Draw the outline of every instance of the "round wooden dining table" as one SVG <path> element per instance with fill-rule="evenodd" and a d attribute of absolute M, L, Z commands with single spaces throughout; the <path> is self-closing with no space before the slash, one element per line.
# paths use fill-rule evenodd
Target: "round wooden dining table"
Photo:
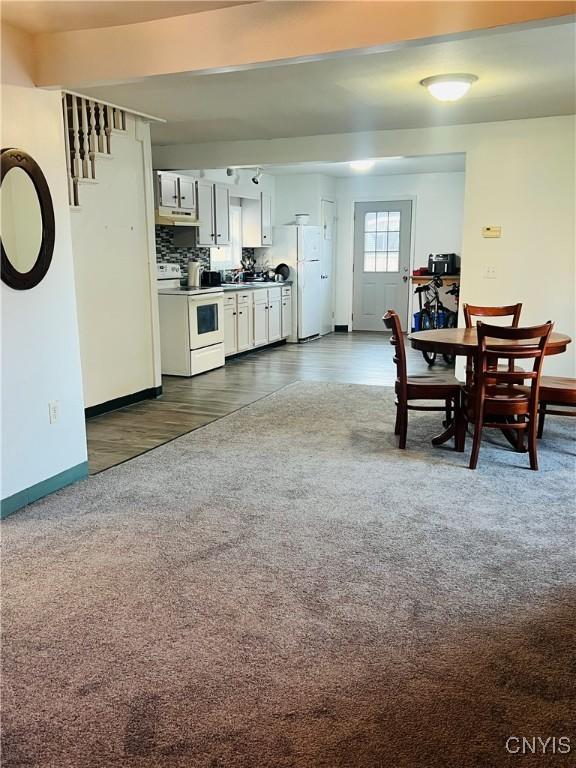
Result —
<path fill-rule="evenodd" d="M 474 328 L 449 328 L 420 331 L 409 334 L 408 338 L 413 348 L 425 352 L 434 352 L 442 354 L 473 357 L 478 347 L 477 330 L 475 326 Z M 570 336 L 556 332 L 552 332 L 548 340 L 545 356 L 563 353 L 572 340 Z M 533 344 L 533 340 L 503 340 L 491 339 L 490 345 L 508 347 L 527 345 Z M 440 445 L 448 441 L 455 434 L 455 425 L 452 423 L 447 425 L 446 431 L 431 440 L 434 445 Z M 504 427 L 502 431 L 506 438 L 511 444 L 515 445 L 515 435 Z"/>
<path fill-rule="evenodd" d="M 407 337 L 415 350 L 462 356 L 473 356 L 478 344 L 476 327 L 472 328 L 448 328 L 414 332 Z M 546 350 L 546 356 L 563 353 L 572 339 L 567 335 L 560 333 L 552 332 L 549 338 Z M 505 346 L 509 348 L 515 346 L 529 345 L 533 344 L 533 340 L 524 340 L 516 341 L 495 339 L 490 341 L 490 346 Z"/>

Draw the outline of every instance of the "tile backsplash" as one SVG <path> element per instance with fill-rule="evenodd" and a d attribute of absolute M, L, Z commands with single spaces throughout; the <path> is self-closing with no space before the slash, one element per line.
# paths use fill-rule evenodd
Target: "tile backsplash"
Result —
<path fill-rule="evenodd" d="M 187 275 L 187 264 L 190 259 L 195 259 L 203 264 L 204 268 L 210 269 L 210 249 L 206 247 L 190 247 L 176 246 L 173 239 L 175 228 L 171 226 L 156 225 L 155 229 L 156 233 L 156 259 L 158 263 L 163 262 L 180 264 L 183 274 Z"/>
<path fill-rule="evenodd" d="M 194 259 L 200 262 L 205 269 L 210 269 L 210 248 L 206 247 L 183 246 L 174 244 L 174 237 L 175 227 L 171 226 L 156 225 L 155 229 L 156 239 L 156 259 L 157 263 L 163 262 L 180 264 L 183 276 L 187 276 L 187 267 L 189 259 Z M 249 254 L 254 256 L 254 249 L 247 248 L 243 248 L 242 252 L 244 256 Z"/>

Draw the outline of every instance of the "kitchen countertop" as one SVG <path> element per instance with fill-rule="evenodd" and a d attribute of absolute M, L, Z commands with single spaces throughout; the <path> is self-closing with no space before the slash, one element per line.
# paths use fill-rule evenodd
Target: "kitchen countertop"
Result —
<path fill-rule="evenodd" d="M 292 281 L 288 280 L 281 283 L 273 281 L 256 281 L 247 283 L 229 284 L 224 284 L 214 287 L 192 288 L 186 287 L 158 289 L 158 293 L 164 295 L 181 295 L 185 296 L 221 293 L 229 291 L 246 290 L 253 290 L 265 288 L 280 288 L 285 285 L 291 285 Z"/>
<path fill-rule="evenodd" d="M 215 287 L 197 288 L 181 287 L 177 288 L 171 288 L 159 289 L 157 294 L 166 295 L 180 295 L 185 296 L 210 294 L 219 293 L 223 293 L 223 287 Z"/>
<path fill-rule="evenodd" d="M 222 287 L 225 291 L 230 290 L 243 290 L 248 289 L 271 288 L 281 287 L 287 285 L 291 285 L 292 281 L 288 280 L 283 282 L 267 281 L 256 281 L 245 283 L 223 284 Z"/>

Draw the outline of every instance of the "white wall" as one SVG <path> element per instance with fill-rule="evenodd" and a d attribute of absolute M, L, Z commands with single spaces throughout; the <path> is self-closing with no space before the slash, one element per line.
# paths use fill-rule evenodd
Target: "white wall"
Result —
<path fill-rule="evenodd" d="M 152 190 L 149 125 L 126 115 L 126 132 L 114 132 L 112 136 L 112 157 L 95 159 L 97 183 L 80 184 L 79 194 L 80 209 L 72 211 L 71 217 L 85 405 L 89 407 L 161 385 Z"/>
<path fill-rule="evenodd" d="M 473 304 L 508 304 L 523 301 L 521 324 L 531 325 L 553 320 L 557 331 L 569 334 L 574 340 L 566 354 L 546 358 L 545 373 L 575 376 L 575 289 L 576 277 L 575 122 L 573 118 L 551 118 L 546 120 L 521 121 L 492 126 L 480 140 L 472 145 L 467 156 L 463 246 L 462 299 Z M 481 236 L 481 228 L 486 225 L 502 225 L 501 239 L 486 239 Z M 497 279 L 484 279 L 485 266 L 494 266 Z"/>
<path fill-rule="evenodd" d="M 35 90 L 26 79 L 26 60 L 20 54 L 26 51 L 27 41 L 23 35 L 3 25 L 2 45 L 3 63 L 1 143 L 3 147 L 18 147 L 30 153 L 41 167 L 50 188 L 55 214 L 55 244 L 53 260 L 47 275 L 39 285 L 29 291 L 16 291 L 1 283 L 2 346 L 2 455 L 1 498 L 7 498 L 87 460 L 74 280 L 60 93 Z M 59 401 L 60 417 L 56 424 L 50 425 L 48 403 L 53 400 Z M 6 84 L 10 73 L 19 73 L 11 79 L 19 84 Z"/>
<path fill-rule="evenodd" d="M 282 225 L 295 223 L 295 213 L 310 213 L 309 225 L 321 225 L 321 199 L 336 201 L 336 179 L 322 174 L 289 174 L 276 176 L 276 191 L 275 224 Z"/>
<path fill-rule="evenodd" d="M 464 173 L 460 172 L 378 176 L 362 176 L 338 179 L 337 187 L 338 199 L 338 239 L 336 281 L 336 323 L 350 325 L 349 315 L 352 311 L 353 252 L 354 202 L 409 200 L 413 202 L 413 217 L 411 266 L 427 266 L 429 253 L 461 253 L 464 199 Z M 412 313 L 412 303 L 407 313 Z"/>

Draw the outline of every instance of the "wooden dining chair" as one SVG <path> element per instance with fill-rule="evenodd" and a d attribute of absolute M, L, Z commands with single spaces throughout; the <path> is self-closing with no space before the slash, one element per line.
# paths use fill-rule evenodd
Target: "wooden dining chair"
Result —
<path fill-rule="evenodd" d="M 466 328 L 474 328 L 475 318 L 497 317 L 502 318 L 511 318 L 510 327 L 518 327 L 522 307 L 522 303 L 517 303 L 512 305 L 500 306 L 482 306 L 463 303 L 463 311 Z M 467 386 L 471 386 L 473 375 L 473 371 L 474 361 L 472 357 L 468 357 L 466 367 L 466 382 Z M 514 361 L 510 360 L 503 369 L 514 370 Z M 497 362 L 493 359 L 489 361 L 489 368 L 498 367 Z"/>
<path fill-rule="evenodd" d="M 539 416 L 537 437 L 541 438 L 543 434 L 545 419 L 547 415 L 556 415 L 576 417 L 576 379 L 564 377 L 558 377 L 542 376 L 540 381 L 539 398 Z"/>
<path fill-rule="evenodd" d="M 444 411 L 448 420 L 455 419 L 456 427 L 455 449 L 462 451 L 464 440 L 464 422 L 461 412 L 461 382 L 452 375 L 425 374 L 414 376 L 407 376 L 406 353 L 400 318 L 395 311 L 389 310 L 383 318 L 384 323 L 392 332 L 390 342 L 395 349 L 394 360 L 397 375 L 395 383 L 396 403 L 396 411 L 395 434 L 399 436 L 399 448 L 405 449 L 406 443 L 409 410 L 426 411 Z M 439 400 L 444 402 L 442 406 L 411 405 L 413 400 Z"/>
<path fill-rule="evenodd" d="M 553 326 L 551 322 L 538 326 L 526 328 L 495 326 L 477 322 L 478 344 L 473 385 L 464 389 L 463 397 L 464 415 L 467 420 L 474 422 L 474 437 L 469 467 L 474 470 L 477 466 L 483 427 L 517 431 L 520 445 L 524 432 L 528 433 L 528 447 L 531 470 L 538 470 L 536 442 L 540 377 L 547 343 Z M 492 361 L 500 359 L 511 361 L 533 359 L 532 370 L 527 371 L 497 367 L 493 368 Z"/>
<path fill-rule="evenodd" d="M 463 303 L 463 311 L 466 328 L 472 328 L 474 325 L 474 318 L 497 317 L 512 317 L 510 325 L 513 327 L 518 327 L 522 308 L 522 303 L 518 303 L 513 305 L 503 306 L 480 306 Z"/>

